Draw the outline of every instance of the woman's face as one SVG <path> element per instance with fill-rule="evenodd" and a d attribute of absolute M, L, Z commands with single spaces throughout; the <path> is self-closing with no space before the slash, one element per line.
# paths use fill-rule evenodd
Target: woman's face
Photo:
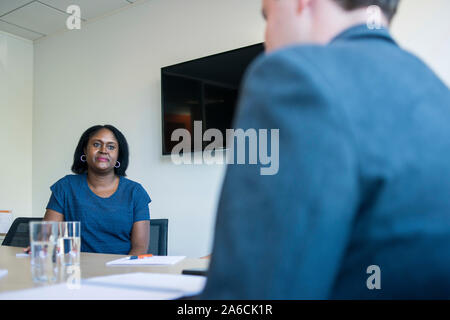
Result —
<path fill-rule="evenodd" d="M 109 129 L 103 128 L 93 135 L 89 140 L 87 145 L 85 149 L 86 159 L 88 166 L 88 168 L 97 172 L 107 173 L 114 170 L 118 157 L 119 153 L 119 147 L 118 142 L 114 135 Z"/>

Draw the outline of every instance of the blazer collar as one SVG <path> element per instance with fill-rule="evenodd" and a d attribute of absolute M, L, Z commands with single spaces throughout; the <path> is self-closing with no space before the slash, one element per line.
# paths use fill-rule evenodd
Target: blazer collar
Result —
<path fill-rule="evenodd" d="M 361 38 L 367 39 L 376 38 L 382 39 L 396 44 L 389 32 L 389 30 L 383 27 L 379 29 L 369 29 L 366 24 L 360 24 L 349 28 L 345 30 L 333 38 L 330 42 L 330 44 L 340 41 Z"/>

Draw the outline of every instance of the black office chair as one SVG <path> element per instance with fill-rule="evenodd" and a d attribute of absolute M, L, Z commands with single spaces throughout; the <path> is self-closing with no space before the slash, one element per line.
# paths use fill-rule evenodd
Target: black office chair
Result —
<path fill-rule="evenodd" d="M 34 221 L 40 221 L 44 218 L 36 218 L 20 217 L 16 218 L 8 231 L 1 245 L 7 246 L 24 247 L 22 248 L 28 247 L 30 243 L 29 234 L 29 222 Z"/>
<path fill-rule="evenodd" d="M 168 231 L 168 219 L 150 219 L 150 237 L 148 253 L 155 255 L 167 256 Z"/>

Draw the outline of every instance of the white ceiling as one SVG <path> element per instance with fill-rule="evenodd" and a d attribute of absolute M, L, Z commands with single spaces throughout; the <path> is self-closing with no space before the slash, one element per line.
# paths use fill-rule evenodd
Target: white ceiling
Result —
<path fill-rule="evenodd" d="M 66 21 L 69 16 L 66 10 L 69 5 L 78 5 L 81 10 L 81 17 L 83 21 L 87 21 L 124 7 L 136 2 L 138 0 L 0 0 L 0 30 L 28 39 L 33 40 L 55 33 L 66 28 Z"/>

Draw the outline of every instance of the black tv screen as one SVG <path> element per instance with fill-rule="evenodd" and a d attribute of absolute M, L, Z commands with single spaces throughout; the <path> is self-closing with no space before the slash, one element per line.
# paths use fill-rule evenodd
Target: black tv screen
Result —
<path fill-rule="evenodd" d="M 161 73 L 162 107 L 162 151 L 163 155 L 171 154 L 172 148 L 180 142 L 171 140 L 173 131 L 180 128 L 188 130 L 194 138 L 194 121 L 201 121 L 203 132 L 211 128 L 219 129 L 225 138 L 225 130 L 231 128 L 237 104 L 242 78 L 249 64 L 265 50 L 263 44 L 254 45 L 202 58 L 162 68 Z M 193 137 L 191 151 L 202 151 L 209 142 L 203 142 L 201 146 L 195 146 Z"/>

